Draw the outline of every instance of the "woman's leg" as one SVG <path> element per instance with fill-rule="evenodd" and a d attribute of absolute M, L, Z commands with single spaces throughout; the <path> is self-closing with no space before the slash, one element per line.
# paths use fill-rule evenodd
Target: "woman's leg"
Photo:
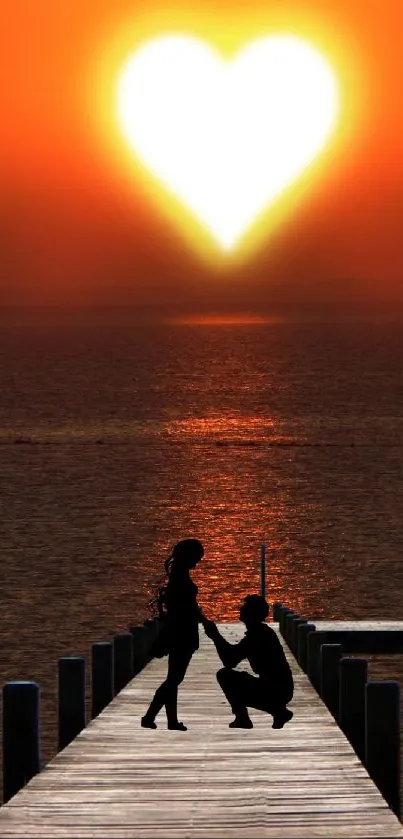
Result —
<path fill-rule="evenodd" d="M 156 728 L 155 721 L 154 723 L 155 718 L 165 703 L 166 688 L 167 680 L 165 680 L 157 689 L 146 713 L 142 719 L 142 725 L 145 727 L 149 727 Z"/>
<path fill-rule="evenodd" d="M 189 664 L 193 654 L 193 650 L 188 651 L 177 651 L 173 652 L 169 655 L 168 672 L 166 683 L 166 689 L 165 700 L 168 728 L 177 728 L 179 724 L 182 729 L 183 725 L 178 723 L 177 712 L 177 705 L 178 687 L 184 678 Z"/>
<path fill-rule="evenodd" d="M 146 727 L 155 727 L 154 719 L 165 703 L 166 707 L 168 726 L 178 725 L 177 714 L 177 698 L 178 686 L 183 679 L 192 656 L 193 651 L 174 651 L 169 653 L 168 662 L 168 672 L 166 680 L 157 689 L 148 710 L 142 719 L 142 724 Z"/>

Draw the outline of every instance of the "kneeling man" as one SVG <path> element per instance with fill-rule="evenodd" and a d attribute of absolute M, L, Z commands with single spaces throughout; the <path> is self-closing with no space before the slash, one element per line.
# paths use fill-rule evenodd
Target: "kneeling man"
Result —
<path fill-rule="evenodd" d="M 274 631 L 265 621 L 269 613 L 269 606 L 265 599 L 258 595 L 248 595 L 240 609 L 240 620 L 245 623 L 246 631 L 244 638 L 238 644 L 231 644 L 222 637 L 215 623 L 206 619 L 203 623 L 207 635 L 213 640 L 224 667 L 217 672 L 217 679 L 232 708 L 235 718 L 228 726 L 235 728 L 252 728 L 253 724 L 247 710 L 248 706 L 265 711 L 273 716 L 273 728 L 282 728 L 294 715 L 285 705 L 292 700 L 294 687 L 292 674 L 279 639 Z M 247 672 L 235 671 L 233 668 L 244 659 L 248 660 L 258 679 Z"/>

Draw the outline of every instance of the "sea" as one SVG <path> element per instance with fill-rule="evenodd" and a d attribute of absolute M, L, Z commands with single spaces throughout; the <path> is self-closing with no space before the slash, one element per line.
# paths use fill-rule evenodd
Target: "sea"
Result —
<path fill-rule="evenodd" d="M 266 595 L 269 602 L 281 601 L 308 619 L 403 619 L 403 324 L 397 320 L 327 322 L 274 319 L 263 322 L 155 321 L 109 312 L 66 316 L 50 309 L 45 315 L 37 312 L 0 317 L 0 597 L 0 682 L 27 678 L 40 684 L 42 764 L 57 753 L 57 660 L 64 655 L 83 655 L 87 663 L 87 714 L 91 646 L 149 618 L 149 602 L 163 578 L 163 563 L 177 541 L 191 536 L 201 540 L 206 554 L 192 575 L 199 588 L 199 605 L 216 622 L 237 621 L 243 597 L 260 590 L 260 545 L 266 545 Z M 370 676 L 403 679 L 403 657 L 370 657 Z"/>

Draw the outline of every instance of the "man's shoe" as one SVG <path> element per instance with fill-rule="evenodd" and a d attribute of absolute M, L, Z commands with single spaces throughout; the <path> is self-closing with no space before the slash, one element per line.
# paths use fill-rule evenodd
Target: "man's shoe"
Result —
<path fill-rule="evenodd" d="M 283 714 L 273 717 L 273 721 L 272 728 L 275 729 L 280 729 L 284 727 L 285 723 L 289 722 L 292 718 L 294 713 L 289 710 L 287 708 Z"/>

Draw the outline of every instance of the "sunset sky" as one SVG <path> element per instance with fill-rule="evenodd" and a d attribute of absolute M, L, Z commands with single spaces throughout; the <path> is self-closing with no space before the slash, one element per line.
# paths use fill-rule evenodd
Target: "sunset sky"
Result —
<path fill-rule="evenodd" d="M 77 305 L 129 304 L 162 306 L 171 312 L 246 311 L 260 313 L 288 303 L 299 305 L 403 301 L 402 219 L 403 200 L 403 4 L 394 0 L 252 0 L 166 3 L 143 0 L 13 0 L 0 6 L 0 82 L 4 101 L 0 142 L 1 207 L 0 214 L 1 289 L 0 305 L 62 304 Z M 140 43 L 159 34 L 185 32 L 236 51 L 254 36 L 282 33 L 299 35 L 318 47 L 333 65 L 340 82 L 341 119 L 337 137 L 323 152 L 323 159 L 281 200 L 279 213 L 266 211 L 257 241 L 249 253 L 236 259 L 206 258 L 183 228 L 184 212 L 171 201 L 169 213 L 160 199 L 161 189 L 132 162 L 116 128 L 111 93 L 118 68 Z"/>

